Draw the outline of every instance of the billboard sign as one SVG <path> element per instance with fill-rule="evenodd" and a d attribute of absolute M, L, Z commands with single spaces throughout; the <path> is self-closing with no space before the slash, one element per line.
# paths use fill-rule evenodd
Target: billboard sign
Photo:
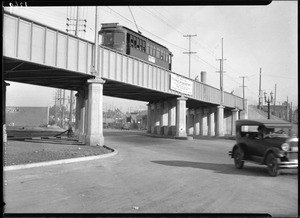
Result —
<path fill-rule="evenodd" d="M 170 84 L 170 89 L 174 90 L 175 91 L 179 92 L 183 94 L 190 95 L 190 97 L 193 93 L 193 81 L 190 80 L 184 77 L 178 76 L 180 75 L 172 74 L 171 72 Z"/>

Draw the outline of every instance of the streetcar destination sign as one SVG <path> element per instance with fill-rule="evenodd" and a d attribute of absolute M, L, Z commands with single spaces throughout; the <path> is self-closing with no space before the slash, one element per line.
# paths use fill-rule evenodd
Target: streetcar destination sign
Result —
<path fill-rule="evenodd" d="M 193 82 L 190 80 L 186 78 L 171 73 L 170 82 L 170 89 L 171 89 L 178 92 L 183 93 L 181 94 L 192 95 L 193 93 Z"/>

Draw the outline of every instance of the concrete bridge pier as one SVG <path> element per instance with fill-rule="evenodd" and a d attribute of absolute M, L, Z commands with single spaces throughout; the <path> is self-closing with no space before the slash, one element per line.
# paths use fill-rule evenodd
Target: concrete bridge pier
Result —
<path fill-rule="evenodd" d="M 195 123 L 194 116 L 195 118 L 195 113 L 194 109 L 188 109 L 187 112 L 187 134 L 190 135 L 194 135 L 194 124 Z"/>
<path fill-rule="evenodd" d="M 236 108 L 232 110 L 232 115 L 231 130 L 231 135 L 235 136 L 236 134 L 235 121 L 239 119 L 239 110 Z"/>
<path fill-rule="evenodd" d="M 176 123 L 176 133 L 175 138 L 181 139 L 183 138 L 187 138 L 186 123 L 186 100 L 188 99 L 182 96 L 178 98 L 177 98 Z"/>
<path fill-rule="evenodd" d="M 202 116 L 200 122 L 200 126 L 202 126 L 202 128 L 200 128 L 200 135 L 203 136 L 207 136 L 208 134 L 208 119 L 209 109 L 207 108 L 203 108 L 202 111 Z"/>
<path fill-rule="evenodd" d="M 208 111 L 208 136 L 215 136 L 215 109 L 214 107 L 210 107 Z"/>
<path fill-rule="evenodd" d="M 168 135 L 175 136 L 176 134 L 176 109 L 177 101 L 176 99 L 172 99 L 168 101 L 168 106 L 169 104 L 168 111 Z"/>
<path fill-rule="evenodd" d="M 160 130 L 161 116 L 161 102 L 156 102 L 154 105 L 154 117 L 155 121 L 154 126 L 154 134 L 160 134 Z"/>
<path fill-rule="evenodd" d="M 150 134 L 151 132 L 151 125 L 152 127 L 151 123 L 152 119 L 150 118 L 152 118 L 151 113 L 151 103 L 148 103 L 147 106 L 147 133 Z"/>
<path fill-rule="evenodd" d="M 164 135 L 168 135 L 168 127 L 169 129 L 168 122 L 168 115 L 169 105 L 168 101 L 163 101 L 161 105 L 163 106 L 162 110 L 160 111 L 162 112 L 161 115 L 161 122 L 160 120 L 161 126 L 161 133 L 159 134 Z"/>
<path fill-rule="evenodd" d="M 90 79 L 86 82 L 88 82 L 88 105 L 87 109 L 86 136 L 86 143 L 87 145 L 102 146 L 104 145 L 103 126 L 103 85 L 105 81 L 99 78 L 94 78 L 96 79 Z"/>
<path fill-rule="evenodd" d="M 200 132 L 203 127 L 201 124 L 202 124 L 201 119 L 202 119 L 202 115 L 203 111 L 202 108 L 198 108 L 194 110 L 195 115 L 194 116 L 194 130 L 193 135 L 196 136 L 200 135 Z"/>
<path fill-rule="evenodd" d="M 216 125 L 216 136 L 224 136 L 224 109 L 225 107 L 221 105 L 217 107 Z"/>
<path fill-rule="evenodd" d="M 87 97 L 86 96 L 86 92 L 84 88 L 80 90 L 79 90 L 76 95 L 76 116 L 75 131 L 75 135 L 76 135 L 79 142 L 84 143 L 85 143 L 85 124 L 86 112 L 85 114 L 86 105 L 85 107 Z"/>

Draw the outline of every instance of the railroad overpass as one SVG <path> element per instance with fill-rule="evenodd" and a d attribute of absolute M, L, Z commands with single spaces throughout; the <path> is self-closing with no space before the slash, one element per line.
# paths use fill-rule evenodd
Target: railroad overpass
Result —
<path fill-rule="evenodd" d="M 98 45 L 98 53 L 94 55 L 95 47 L 94 43 L 74 36 L 28 19 L 6 13 L 3 13 L 3 79 L 2 83 L 3 95 L 3 105 L 5 106 L 6 81 L 11 81 L 77 91 L 76 97 L 76 131 L 79 140 L 89 145 L 103 145 L 103 95 L 122 98 L 149 102 L 148 107 L 148 113 L 147 132 L 154 134 L 171 135 L 180 138 L 184 138 L 188 135 L 202 135 L 221 136 L 225 134 L 236 134 L 233 125 L 235 120 L 239 118 L 239 113 L 243 108 L 243 98 L 224 92 L 224 103 L 220 106 L 221 94 L 220 90 L 201 82 L 193 80 L 139 59 L 103 47 Z M 2 116 L 5 118 L 5 111 Z"/>

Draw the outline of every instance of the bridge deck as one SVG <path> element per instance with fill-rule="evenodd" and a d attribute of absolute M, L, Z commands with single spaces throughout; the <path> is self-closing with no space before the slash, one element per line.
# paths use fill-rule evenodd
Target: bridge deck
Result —
<path fill-rule="evenodd" d="M 3 51 L 4 59 L 4 79 L 7 80 L 26 83 L 66 89 L 78 90 L 88 78 L 95 76 L 91 74 L 92 58 L 94 47 L 93 43 L 33 21 L 13 15 L 5 13 L 3 33 L 4 45 Z M 206 84 L 183 77 L 177 74 L 136 58 L 99 46 L 98 61 L 98 71 L 100 76 L 107 81 L 104 86 L 104 94 L 106 95 L 138 100 L 151 101 L 182 95 L 180 93 L 170 89 L 171 74 L 175 74 L 183 78 L 191 81 L 193 89 L 192 95 L 188 96 L 188 105 L 196 105 L 211 104 L 218 105 L 220 102 L 220 90 Z M 243 104 L 243 98 L 224 92 L 224 106 L 231 108 L 242 108 Z"/>

